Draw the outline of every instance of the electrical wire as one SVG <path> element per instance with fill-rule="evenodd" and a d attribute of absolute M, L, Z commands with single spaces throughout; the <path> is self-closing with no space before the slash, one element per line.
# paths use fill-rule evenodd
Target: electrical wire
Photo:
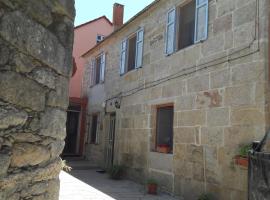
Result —
<path fill-rule="evenodd" d="M 142 85 L 127 91 L 121 92 L 116 95 L 109 98 L 105 100 L 105 106 L 107 106 L 107 102 L 114 99 L 118 98 L 121 99 L 135 94 L 143 90 L 151 88 L 161 84 L 168 81 L 195 73 L 212 67 L 215 66 L 229 62 L 240 59 L 244 57 L 252 55 L 260 51 L 260 39 L 259 35 L 260 31 L 259 17 L 260 15 L 259 4 L 259 0 L 256 0 L 256 5 L 255 20 L 255 28 L 254 35 L 252 40 L 247 46 L 233 52 L 225 56 L 220 57 L 204 63 L 198 65 L 194 65 L 190 67 L 185 68 L 176 73 L 154 81 L 147 82 Z M 257 45 L 257 49 L 247 53 L 234 58 L 229 58 L 234 55 L 239 53 L 247 49 L 251 49 L 252 46 L 257 39 L 258 44 Z M 213 62 L 219 61 L 221 62 L 215 63 Z M 188 71 L 189 69 L 189 72 L 185 72 Z"/>

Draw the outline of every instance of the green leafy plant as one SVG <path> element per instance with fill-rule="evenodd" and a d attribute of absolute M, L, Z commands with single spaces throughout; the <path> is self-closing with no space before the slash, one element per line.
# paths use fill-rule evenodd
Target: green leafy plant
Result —
<path fill-rule="evenodd" d="M 72 167 L 68 166 L 66 162 L 66 160 L 61 160 L 61 166 L 62 170 L 67 171 L 65 172 L 70 172 L 72 169 Z"/>
<path fill-rule="evenodd" d="M 252 144 L 249 144 L 245 145 L 241 145 L 239 149 L 239 153 L 238 151 L 239 155 L 239 156 L 246 157 L 248 156 L 248 152 L 252 149 Z"/>
<path fill-rule="evenodd" d="M 112 166 L 109 170 L 109 174 L 110 178 L 115 180 L 119 180 L 123 177 L 125 169 L 125 167 L 121 165 L 116 165 Z"/>
<path fill-rule="evenodd" d="M 147 180 L 147 184 L 149 185 L 152 184 L 157 185 L 157 181 L 154 179 L 151 178 Z"/>
<path fill-rule="evenodd" d="M 213 196 L 212 195 L 208 193 L 203 193 L 205 194 L 201 194 L 198 199 L 199 200 L 213 200 Z"/>

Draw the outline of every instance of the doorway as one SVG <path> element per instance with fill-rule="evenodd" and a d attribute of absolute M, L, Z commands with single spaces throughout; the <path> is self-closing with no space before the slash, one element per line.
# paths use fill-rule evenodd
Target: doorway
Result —
<path fill-rule="evenodd" d="M 110 113 L 109 127 L 107 139 L 107 143 L 106 158 L 106 168 L 108 169 L 112 167 L 113 166 L 114 154 L 115 135 L 115 127 L 116 115 L 117 114 L 113 113 L 111 115 Z"/>
<path fill-rule="evenodd" d="M 63 155 L 70 156 L 77 155 L 78 153 L 78 135 L 79 131 L 80 113 L 80 106 L 69 106 L 67 113 L 66 132 L 67 134 L 65 140 L 65 146 L 63 151 Z"/>

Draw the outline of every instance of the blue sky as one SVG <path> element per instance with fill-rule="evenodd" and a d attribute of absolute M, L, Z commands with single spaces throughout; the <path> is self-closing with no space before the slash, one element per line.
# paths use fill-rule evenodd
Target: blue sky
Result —
<path fill-rule="evenodd" d="M 112 14 L 113 4 L 116 2 L 125 5 L 124 18 L 124 22 L 125 22 L 145 7 L 154 1 L 155 0 L 95 0 L 97 1 L 89 0 L 75 0 L 76 14 L 75 22 L 75 26 L 79 25 L 86 22 L 99 17 L 105 15 L 111 20 L 112 20 Z"/>

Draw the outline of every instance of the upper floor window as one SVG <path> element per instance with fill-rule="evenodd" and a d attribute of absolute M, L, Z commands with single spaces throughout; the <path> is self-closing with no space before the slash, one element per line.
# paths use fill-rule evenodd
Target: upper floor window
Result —
<path fill-rule="evenodd" d="M 105 53 L 102 53 L 94 59 L 92 59 L 91 64 L 91 86 L 104 82 L 105 70 Z"/>
<path fill-rule="evenodd" d="M 208 29 L 208 0 L 192 0 L 184 5 L 182 5 L 177 8 L 173 8 L 168 11 L 167 15 L 166 38 L 166 47 L 165 51 L 167 55 L 169 55 L 176 51 L 184 48 L 193 44 L 207 39 Z"/>
<path fill-rule="evenodd" d="M 133 34 L 129 37 L 125 39 L 121 42 L 120 61 L 120 73 L 121 75 L 127 72 L 140 67 L 142 66 L 143 48 L 143 43 L 144 31 L 143 29 L 139 29 L 136 33 Z"/>
<path fill-rule="evenodd" d="M 105 36 L 101 35 L 98 34 L 96 38 L 96 42 L 98 43 L 102 41 L 103 39 L 104 41 Z"/>

